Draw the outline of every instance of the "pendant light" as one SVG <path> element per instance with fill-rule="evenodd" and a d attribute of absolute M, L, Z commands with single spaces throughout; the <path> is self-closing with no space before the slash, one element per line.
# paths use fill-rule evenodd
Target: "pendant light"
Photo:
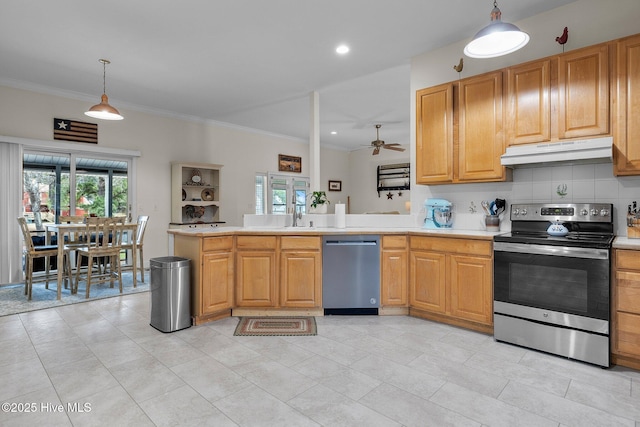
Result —
<path fill-rule="evenodd" d="M 529 41 L 529 35 L 521 30 L 516 26 L 512 24 L 501 21 L 501 12 L 497 5 L 497 0 L 494 0 L 494 8 L 491 13 L 491 23 L 478 32 L 474 37 L 472 41 L 467 44 L 464 49 L 464 54 L 473 58 L 492 58 L 508 54 L 518 50 L 526 45 Z"/>
<path fill-rule="evenodd" d="M 86 110 L 85 115 L 95 118 L 99 119 L 110 120 L 122 120 L 123 116 L 119 113 L 117 109 L 108 104 L 108 98 L 106 94 L 106 65 L 111 63 L 106 59 L 99 59 L 99 62 L 103 64 L 103 92 L 100 103 L 93 106 L 87 111 Z"/>

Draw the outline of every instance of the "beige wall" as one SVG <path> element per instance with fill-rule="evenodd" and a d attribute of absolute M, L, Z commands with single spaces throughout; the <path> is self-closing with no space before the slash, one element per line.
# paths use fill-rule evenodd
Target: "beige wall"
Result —
<path fill-rule="evenodd" d="M 229 225 L 242 225 L 242 214 L 254 212 L 254 176 L 256 172 L 278 171 L 278 153 L 302 157 L 302 175 L 309 176 L 309 145 L 295 140 L 206 123 L 167 117 L 131 110 L 117 106 L 126 119 L 120 122 L 98 121 L 99 147 L 139 150 L 142 154 L 137 161 L 137 198 L 133 215 L 146 214 L 151 216 L 145 236 L 145 259 L 168 254 L 167 226 L 170 221 L 170 161 L 183 161 L 222 164 L 221 193 L 221 220 L 227 221 Z M 52 135 L 53 118 L 75 119 L 88 122 L 93 121 L 82 113 L 93 103 L 65 97 L 0 86 L 0 135 L 51 141 Z M 321 168 L 321 187 L 326 190 L 327 179 L 341 179 L 346 189 L 348 185 L 346 153 L 328 149 L 321 149 L 321 163 L 328 166 Z"/>

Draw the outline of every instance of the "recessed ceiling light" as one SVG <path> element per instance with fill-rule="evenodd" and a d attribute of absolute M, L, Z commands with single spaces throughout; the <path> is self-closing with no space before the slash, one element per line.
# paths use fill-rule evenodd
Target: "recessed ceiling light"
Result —
<path fill-rule="evenodd" d="M 337 47 L 336 50 L 337 53 L 343 55 L 349 52 L 349 47 L 346 45 L 342 44 Z"/>
<path fill-rule="evenodd" d="M 331 131 L 332 136 L 333 135 L 336 135 L 337 133 L 337 131 Z"/>

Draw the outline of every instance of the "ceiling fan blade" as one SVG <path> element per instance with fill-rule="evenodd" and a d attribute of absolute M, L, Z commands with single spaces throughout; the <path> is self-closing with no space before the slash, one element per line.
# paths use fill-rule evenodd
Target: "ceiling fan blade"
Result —
<path fill-rule="evenodd" d="M 387 145 L 382 146 L 386 149 L 388 149 L 396 151 L 401 151 L 401 152 L 405 151 L 405 149 L 401 147 L 399 147 L 391 146 Z"/>

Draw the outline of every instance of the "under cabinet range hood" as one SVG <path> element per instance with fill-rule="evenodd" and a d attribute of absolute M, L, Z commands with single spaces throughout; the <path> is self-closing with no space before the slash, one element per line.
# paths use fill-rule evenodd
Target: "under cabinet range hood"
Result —
<path fill-rule="evenodd" d="M 598 138 L 551 143 L 531 144 L 508 147 L 505 154 L 501 156 L 501 165 L 509 167 L 514 167 L 528 165 L 537 165 L 559 163 L 559 162 L 576 164 L 583 163 L 603 163 L 612 162 L 613 152 L 613 137 L 602 137 Z"/>

